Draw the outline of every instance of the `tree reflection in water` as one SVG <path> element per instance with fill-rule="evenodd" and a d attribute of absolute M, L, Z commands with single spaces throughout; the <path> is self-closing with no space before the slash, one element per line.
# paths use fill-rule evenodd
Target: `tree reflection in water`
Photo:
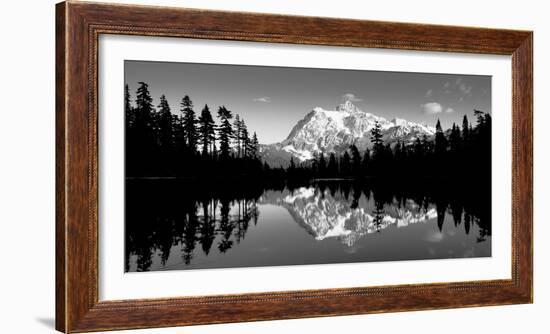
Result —
<path fill-rule="evenodd" d="M 179 180 L 149 180 L 129 179 L 126 183 L 126 271 L 142 271 L 170 269 L 167 263 L 172 251 L 178 251 L 181 258 L 179 264 L 190 265 L 199 252 L 206 256 L 214 253 L 225 255 L 240 244 L 245 238 L 250 228 L 262 229 L 262 218 L 259 207 L 263 205 L 275 205 L 285 207 L 293 219 L 317 240 L 322 240 L 340 222 L 348 233 L 341 243 L 351 245 L 368 233 L 375 232 L 382 233 L 385 228 L 391 225 L 404 226 L 413 222 L 434 222 L 441 232 L 447 216 L 452 218 L 455 229 L 460 230 L 460 225 L 464 224 L 463 233 L 467 237 L 473 225 L 477 226 L 477 242 L 484 242 L 491 234 L 490 187 L 480 187 L 474 191 L 458 183 L 446 182 L 409 181 L 389 182 L 385 180 L 372 179 L 359 182 L 347 181 L 316 181 L 299 184 L 274 185 L 258 184 L 200 184 Z"/>

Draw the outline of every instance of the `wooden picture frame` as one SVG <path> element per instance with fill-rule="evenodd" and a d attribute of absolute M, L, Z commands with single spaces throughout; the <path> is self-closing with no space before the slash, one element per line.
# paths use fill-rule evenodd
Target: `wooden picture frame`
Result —
<path fill-rule="evenodd" d="M 296 318 L 526 303 L 533 302 L 532 198 L 533 178 L 532 164 L 533 160 L 533 34 L 529 31 L 523 31 L 306 17 L 155 7 L 105 4 L 65 1 L 56 6 L 56 329 L 65 332 L 79 332 Z M 98 37 L 102 34 L 182 37 L 203 39 L 232 40 L 413 50 L 508 55 L 512 56 L 512 209 L 512 279 L 371 287 L 343 288 L 215 296 L 113 301 L 98 301 L 98 140 L 97 105 Z"/>

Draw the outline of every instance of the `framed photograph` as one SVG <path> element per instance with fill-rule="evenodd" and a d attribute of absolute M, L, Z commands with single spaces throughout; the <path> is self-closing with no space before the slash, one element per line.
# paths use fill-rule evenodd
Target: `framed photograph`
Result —
<path fill-rule="evenodd" d="M 64 333 L 419 310 L 527 303 L 533 301 L 532 282 L 532 31 L 522 31 L 245 13 L 65 1 L 56 7 L 56 328 Z"/>

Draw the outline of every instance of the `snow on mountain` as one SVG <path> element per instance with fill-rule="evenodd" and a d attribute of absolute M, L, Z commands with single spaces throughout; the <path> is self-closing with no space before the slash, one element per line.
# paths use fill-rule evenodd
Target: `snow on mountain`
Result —
<path fill-rule="evenodd" d="M 351 144 L 355 144 L 361 152 L 373 146 L 370 140 L 370 132 L 377 122 L 381 125 L 384 143 L 394 144 L 398 141 L 403 141 L 407 144 L 424 135 L 430 137 L 435 134 L 435 128 L 401 119 L 395 118 L 390 121 L 376 115 L 362 111 L 349 100 L 344 103 L 339 105 L 333 110 L 326 110 L 320 107 L 316 107 L 294 126 L 285 140 L 280 143 L 269 145 L 264 145 L 261 149 L 262 156 L 269 164 L 275 167 L 279 165 L 286 166 L 291 156 L 300 161 L 305 161 L 313 158 L 314 154 L 335 152 L 339 154 L 348 149 Z"/>

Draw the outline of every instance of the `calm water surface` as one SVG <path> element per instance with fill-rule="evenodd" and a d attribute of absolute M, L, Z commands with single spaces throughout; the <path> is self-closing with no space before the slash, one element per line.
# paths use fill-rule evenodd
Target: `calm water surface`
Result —
<path fill-rule="evenodd" d="M 313 264 L 480 257 L 491 256 L 490 200 L 477 193 L 444 186 L 431 187 L 405 186 L 378 182 L 374 184 L 343 181 L 321 181 L 299 186 L 274 189 L 263 187 L 246 187 L 237 191 L 219 190 L 205 190 L 201 185 L 174 181 L 127 181 L 126 224 L 126 271 L 145 271 Z"/>

